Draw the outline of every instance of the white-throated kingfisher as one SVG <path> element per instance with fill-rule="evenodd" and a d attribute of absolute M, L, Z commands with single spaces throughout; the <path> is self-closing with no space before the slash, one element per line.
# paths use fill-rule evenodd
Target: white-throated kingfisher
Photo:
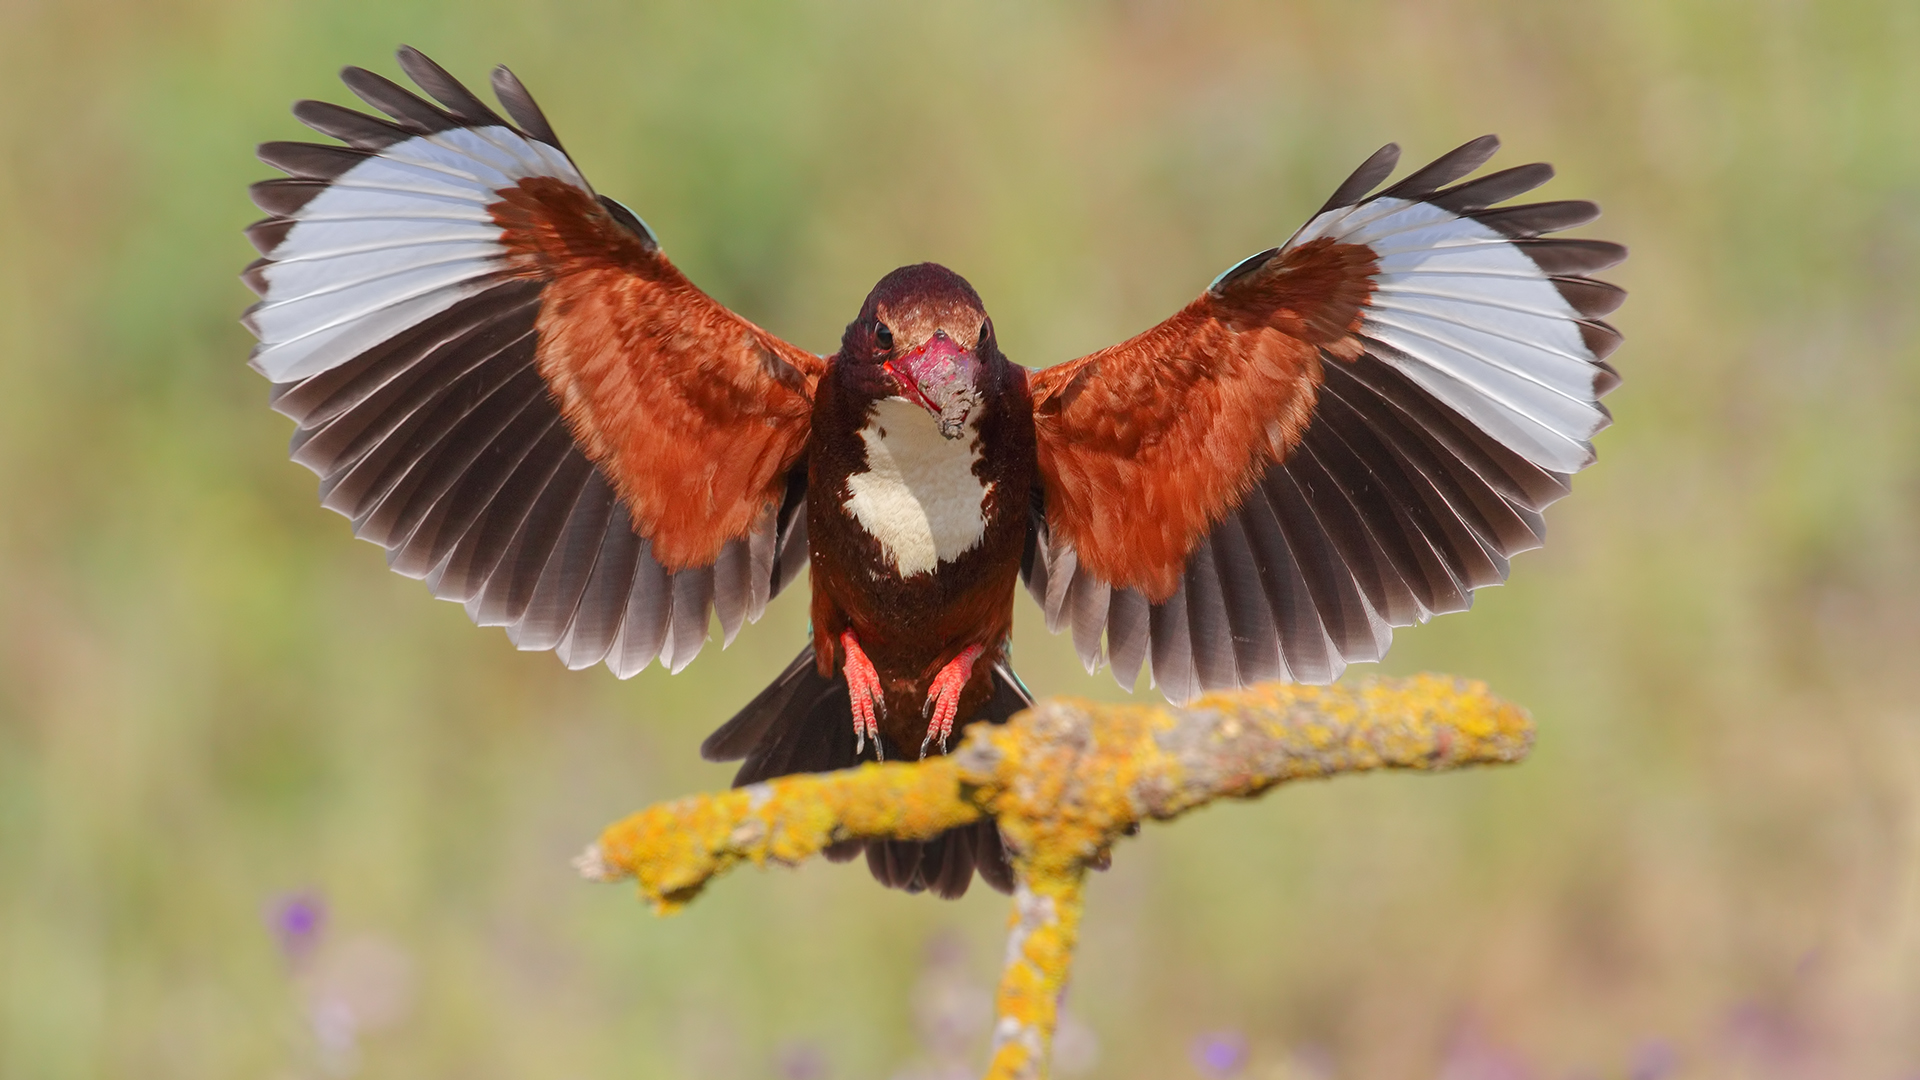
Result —
<path fill-rule="evenodd" d="M 1478 138 L 1376 194 L 1398 162 L 1394 145 L 1371 156 L 1298 233 L 1223 273 L 1181 311 L 1127 342 L 1039 371 L 1009 361 L 978 293 L 948 268 L 920 263 L 882 277 L 828 357 L 793 346 L 726 309 L 682 277 L 638 216 L 590 188 L 521 83 L 502 67 L 492 78 L 505 118 L 417 51 L 404 49 L 399 64 L 432 100 L 358 67 L 342 78 L 380 117 L 304 100 L 294 115 L 339 144 L 265 143 L 260 157 L 290 175 L 252 188 L 267 218 L 246 231 L 262 255 L 243 276 L 261 299 L 245 316 L 276 409 L 296 420 L 292 457 L 322 476 L 321 498 L 406 573 L 527 649 L 552 650 L 572 669 L 603 663 L 623 678 L 658 660 L 677 672 L 700 651 L 715 615 L 727 642 L 804 568 L 810 569 L 812 640 L 788 668 L 702 746 L 712 760 L 745 759 L 735 783 L 945 751 L 964 724 L 1002 721 L 1030 703 L 1007 658 L 1016 584 L 1023 581 L 1055 630 L 1067 627 L 1089 671 L 1106 662 L 1129 688 L 1142 668 L 1171 701 L 1270 679 L 1322 683 L 1387 649 L 1392 629 L 1469 606 L 1473 589 L 1505 580 L 1509 557 L 1542 542 L 1542 511 L 1592 459 L 1620 334 L 1602 320 L 1625 295 L 1588 275 L 1625 257 L 1619 244 L 1545 237 L 1598 215 L 1587 201 L 1497 205 L 1543 184 L 1553 171 L 1537 163 L 1466 180 L 1498 147 Z M 997 829 L 989 821 L 925 842 L 847 843 L 887 885 L 959 896 L 975 872 L 1004 890 L 1010 877 Z"/>

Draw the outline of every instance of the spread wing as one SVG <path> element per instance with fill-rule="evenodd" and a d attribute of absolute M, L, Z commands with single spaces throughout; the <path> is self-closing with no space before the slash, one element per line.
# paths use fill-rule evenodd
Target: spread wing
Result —
<path fill-rule="evenodd" d="M 1585 276 L 1625 258 L 1616 243 L 1541 238 L 1598 216 L 1591 202 L 1552 202 L 1494 208 L 1552 177 L 1548 165 L 1525 165 L 1459 184 L 1498 148 L 1491 135 L 1459 148 L 1375 196 L 1367 194 L 1393 170 L 1399 151 L 1391 145 L 1369 159 L 1291 241 L 1240 262 L 1173 318 L 1127 342 L 1033 376 L 1041 485 L 1023 575 L 1055 631 L 1069 625 L 1089 671 L 1110 654 L 1117 679 L 1131 687 L 1142 663 L 1170 700 L 1270 679 L 1329 682 L 1351 661 L 1379 659 L 1394 628 L 1469 606 L 1473 589 L 1505 580 L 1509 556 L 1542 543 L 1542 508 L 1568 492 L 1568 476 L 1592 462 L 1591 437 L 1611 421 L 1599 399 L 1619 382 L 1605 358 L 1621 339 L 1601 318 L 1621 303 L 1623 291 Z"/>
<path fill-rule="evenodd" d="M 250 364 L 273 382 L 273 407 L 297 421 L 291 455 L 320 475 L 322 503 L 350 518 L 356 535 L 384 546 L 395 571 L 426 580 L 436 597 L 462 602 L 478 624 L 504 626 L 521 649 L 553 649 L 574 669 L 602 662 L 624 678 L 658 658 L 676 671 L 700 651 L 715 609 L 728 640 L 805 564 L 803 463 L 812 391 L 824 362 L 750 324 L 698 290 L 666 259 L 648 228 L 626 208 L 591 191 L 521 83 L 501 67 L 493 85 L 511 123 L 417 51 L 403 49 L 400 66 L 438 105 L 364 69 L 346 68 L 342 80 L 385 119 L 310 100 L 295 105 L 297 118 L 343 144 L 265 143 L 260 158 L 291 176 L 254 185 L 253 200 L 271 216 L 246 231 L 262 255 L 242 277 L 261 298 L 243 320 L 259 339 Z"/>

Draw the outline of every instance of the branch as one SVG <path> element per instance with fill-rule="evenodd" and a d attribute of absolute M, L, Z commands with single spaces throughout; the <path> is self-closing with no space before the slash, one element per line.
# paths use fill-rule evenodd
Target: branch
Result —
<path fill-rule="evenodd" d="M 997 819 L 1012 858 L 1017 882 L 1007 966 L 999 989 L 990 1078 L 1041 1078 L 1076 935 L 1086 868 L 1104 860 L 1112 843 L 1141 821 L 1168 819 L 1218 798 L 1248 798 L 1286 781 L 1389 768 L 1432 771 L 1521 760 L 1530 748 L 1534 729 L 1525 712 L 1494 697 L 1477 681 L 1424 675 L 1320 687 L 1274 684 L 1204 697 L 1184 708 L 1048 699 L 1001 726 L 974 724 L 955 754 L 911 763 L 869 764 L 835 773 L 786 777 L 736 790 L 662 803 L 611 825 L 575 864 L 585 876 L 600 881 L 636 878 L 642 896 L 662 915 L 680 910 L 713 878 L 741 862 L 797 864 L 834 842 L 859 838 L 927 839 L 990 814 Z"/>

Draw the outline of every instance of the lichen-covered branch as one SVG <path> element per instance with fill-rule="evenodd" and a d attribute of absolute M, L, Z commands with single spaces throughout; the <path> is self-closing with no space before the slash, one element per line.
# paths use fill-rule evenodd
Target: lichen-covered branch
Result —
<path fill-rule="evenodd" d="M 696 796 L 654 806 L 610 827 L 576 864 L 597 881 L 631 877 L 659 913 L 672 913 L 690 901 L 710 879 L 741 862 L 795 864 L 837 841 L 862 837 L 925 838 L 991 814 L 1007 840 L 1018 882 L 1006 969 L 999 989 L 991 1078 L 1044 1077 L 1058 999 L 1070 966 L 1086 869 L 1131 827 L 1149 819 L 1164 820 L 1221 797 L 1249 798 L 1285 781 L 1386 768 L 1433 770 L 1521 760 L 1531 746 L 1533 728 L 1525 712 L 1494 697 L 1481 682 L 1425 675 L 1321 687 L 1276 684 L 1204 697 L 1185 708 L 1049 699 L 1001 726 L 973 725 L 954 755 L 911 763 L 870 764 L 838 773 L 787 777 L 721 794 Z"/>

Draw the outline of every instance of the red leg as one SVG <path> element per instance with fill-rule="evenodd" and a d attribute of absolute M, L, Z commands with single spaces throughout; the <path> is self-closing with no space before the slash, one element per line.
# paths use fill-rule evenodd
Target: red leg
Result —
<path fill-rule="evenodd" d="M 937 736 L 941 754 L 946 752 L 962 692 L 970 678 L 974 663 L 985 652 L 981 646 L 972 644 L 941 669 L 932 684 L 923 713 L 929 720 L 925 738 L 920 749 L 920 756 L 924 758 Z"/>
<path fill-rule="evenodd" d="M 856 756 L 863 753 L 866 740 L 870 737 L 874 744 L 877 760 L 885 760 L 876 718 L 885 714 L 884 695 L 877 671 L 860 646 L 854 632 L 849 629 L 841 634 L 840 640 L 846 655 L 843 666 L 852 701 L 853 724 L 856 732 Z"/>

